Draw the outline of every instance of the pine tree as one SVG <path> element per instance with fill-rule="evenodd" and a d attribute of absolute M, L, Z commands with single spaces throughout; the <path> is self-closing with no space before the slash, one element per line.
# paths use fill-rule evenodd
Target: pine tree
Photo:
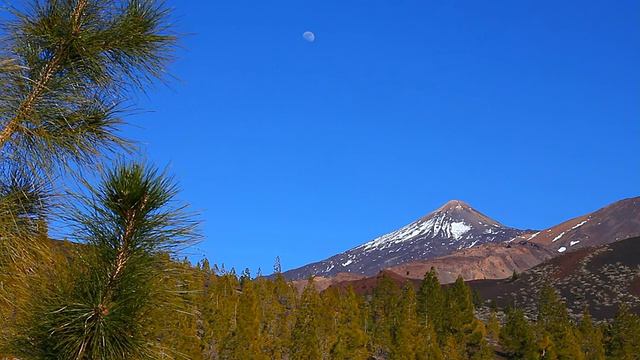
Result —
<path fill-rule="evenodd" d="M 444 343 L 446 336 L 444 327 L 445 309 L 445 294 L 437 277 L 436 271 L 433 267 L 429 272 L 426 273 L 421 283 L 416 296 L 418 321 L 427 324 L 433 328 L 437 335 L 440 343 Z"/>
<path fill-rule="evenodd" d="M 219 358 L 229 348 L 230 334 L 234 331 L 236 324 L 236 319 L 239 296 L 239 283 L 238 278 L 229 274 L 224 275 L 213 278 L 206 291 L 204 305 L 202 309 L 203 335 L 203 358 Z"/>
<path fill-rule="evenodd" d="M 368 337 L 364 330 L 364 319 L 361 311 L 363 299 L 355 293 L 352 286 L 349 286 L 340 299 L 339 311 L 337 321 L 337 329 L 336 336 L 337 340 L 331 350 L 331 359 L 342 359 L 363 360 L 367 359 L 367 354 L 366 345 Z"/>
<path fill-rule="evenodd" d="M 130 105 L 131 91 L 146 89 L 154 80 L 163 78 L 177 40 L 168 22 L 170 11 L 152 1 L 119 1 L 87 0 L 65 1 L 32 1 L 23 6 L 9 9 L 14 20 L 6 20 L 0 27 L 3 40 L 0 44 L 0 95 L 2 102 L 0 109 L 0 181 L 6 189 L 27 184 L 31 194 L 43 184 L 33 183 L 34 176 L 46 185 L 57 175 L 79 174 L 78 170 L 90 167 L 116 152 L 133 150 L 132 143 L 121 136 L 118 132 L 125 123 L 123 116 Z M 0 205 L 23 207 L 8 196 L 2 196 Z M 13 243 L 12 251 L 23 251 Z M 22 206 L 28 203 L 22 195 Z M 7 241 L 3 241 L 4 246 L 12 245 Z"/>
<path fill-rule="evenodd" d="M 417 338 L 416 349 L 417 359 L 434 360 L 441 360 L 444 358 L 443 353 L 438 343 L 438 339 L 432 324 L 428 323 L 426 324 L 419 324 L 417 332 Z"/>
<path fill-rule="evenodd" d="M 574 324 L 570 321 L 565 304 L 558 300 L 555 290 L 551 285 L 546 284 L 539 293 L 538 304 L 537 329 L 538 327 L 539 337 L 545 342 L 549 342 L 544 338 L 549 337 L 555 350 L 555 354 L 558 359 L 564 359 L 579 360 L 584 358 L 580 344 L 578 331 Z"/>
<path fill-rule="evenodd" d="M 106 172 L 99 187 L 88 187 L 88 196 L 78 200 L 85 203 L 69 215 L 75 222 L 74 232 L 85 245 L 76 249 L 70 282 L 57 283 L 34 304 L 33 315 L 28 323 L 22 324 L 23 330 L 18 347 L 25 357 L 53 356 L 66 359 L 115 359 L 136 357 L 148 353 L 152 340 L 145 337 L 145 325 L 154 314 L 167 310 L 175 301 L 165 279 L 171 266 L 167 254 L 173 254 L 197 240 L 196 226 L 185 206 L 176 203 L 177 186 L 173 178 L 143 164 L 121 163 Z"/>
<path fill-rule="evenodd" d="M 334 286 L 321 292 L 321 302 L 317 312 L 318 322 L 317 322 L 320 350 L 320 359 L 328 359 L 332 357 L 332 350 L 339 340 L 338 336 L 340 317 L 341 297 L 340 290 Z"/>
<path fill-rule="evenodd" d="M 459 343 L 453 335 L 447 335 L 445 339 L 442 346 L 442 352 L 444 360 L 461 360 L 465 359 L 464 353 L 464 349 L 461 349 Z"/>
<path fill-rule="evenodd" d="M 31 248 L 16 247 L 14 251 L 4 252 L 12 246 L 5 247 L 0 244 L 0 358 L 14 358 L 15 353 L 12 349 L 13 341 L 22 330 L 16 324 L 28 323 L 31 315 L 31 308 L 34 297 L 47 292 L 49 282 L 55 279 L 61 282 L 68 281 L 69 275 L 67 269 L 69 261 L 65 253 L 70 250 L 70 242 L 64 241 L 61 245 L 59 251 L 54 251 L 49 247 L 50 241 L 44 231 L 41 235 L 31 234 Z M 23 257 L 24 262 L 16 261 L 19 257 Z M 10 238 L 1 237 L 3 241 L 8 238 L 11 243 Z"/>
<path fill-rule="evenodd" d="M 306 286 L 300 299 L 297 311 L 295 324 L 291 334 L 290 345 L 290 360 L 296 360 L 321 359 L 320 340 L 318 330 L 318 320 L 317 310 L 320 305 L 320 298 L 315 288 L 312 276 Z"/>
<path fill-rule="evenodd" d="M 496 312 L 492 311 L 491 312 L 487 321 L 486 330 L 487 328 L 487 335 L 490 340 L 496 342 L 499 340 L 500 328 L 501 328 L 499 320 L 497 316 Z"/>
<path fill-rule="evenodd" d="M 51 217 L 60 212 L 54 205 L 70 205 L 70 200 L 60 197 L 59 182 L 76 180 L 87 170 L 93 170 L 104 160 L 121 151 L 131 153 L 134 148 L 131 141 L 123 138 L 119 132 L 125 122 L 123 117 L 132 106 L 130 99 L 133 92 L 147 88 L 155 81 L 163 78 L 177 40 L 171 29 L 168 10 L 152 1 L 54 0 L 30 1 L 22 6 L 9 8 L 10 20 L 4 18 L 0 26 L 0 103 L 0 240 L 0 333 L 0 343 L 7 344 L 14 335 L 23 335 L 17 327 L 33 315 L 43 297 L 54 296 L 42 287 L 58 291 L 66 284 L 50 284 L 70 277 L 65 261 L 59 261 L 49 247 L 46 224 Z"/>
<path fill-rule="evenodd" d="M 281 266 L 281 261 L 279 256 L 276 256 L 276 258 L 274 264 L 274 274 L 280 274 L 282 269 Z"/>
<path fill-rule="evenodd" d="M 280 359 L 285 357 L 286 352 L 286 345 L 290 339 L 292 312 L 287 309 L 285 298 L 287 293 L 290 296 L 295 296 L 289 285 L 281 274 L 277 274 L 275 279 L 272 281 L 265 278 L 256 278 L 254 282 L 261 304 L 260 316 L 261 330 L 261 352 L 268 356 L 269 359 Z"/>
<path fill-rule="evenodd" d="M 475 308 L 478 308 L 483 306 L 484 304 L 484 302 L 479 292 L 475 287 L 472 291 L 472 301 Z"/>
<path fill-rule="evenodd" d="M 492 352 L 486 341 L 486 330 L 482 322 L 475 318 L 471 291 L 460 275 L 454 284 L 450 287 L 446 293 L 447 297 L 447 308 L 445 320 L 445 328 L 458 341 L 460 349 L 464 349 L 468 358 L 473 359 L 487 359 L 492 357 Z"/>
<path fill-rule="evenodd" d="M 455 282 L 446 292 L 447 305 L 448 305 L 445 318 L 447 331 L 451 334 L 456 335 L 462 334 L 464 327 L 472 323 L 474 316 L 474 306 L 473 304 L 470 290 L 460 275 Z"/>
<path fill-rule="evenodd" d="M 94 0 L 48 1 L 29 1 L 24 7 L 11 9 L 14 20 L 4 23 L 0 68 L 0 92 L 3 98 L 3 105 L 0 109 L 0 145 L 3 149 L 3 165 L 14 164 L 47 173 L 55 168 L 73 171 L 71 164 L 86 166 L 110 152 L 114 152 L 130 144 L 116 132 L 124 123 L 122 116 L 130 99 L 130 90 L 143 89 L 155 79 L 163 79 L 165 67 L 176 44 L 176 37 L 170 32 L 168 10 L 152 1 L 110 1 Z"/>
<path fill-rule="evenodd" d="M 245 277 L 242 286 L 242 292 L 239 298 L 236 315 L 236 324 L 229 343 L 229 354 L 230 358 L 239 359 L 269 359 L 261 350 L 262 341 L 261 337 L 260 306 L 261 300 L 254 287 L 253 281 Z"/>
<path fill-rule="evenodd" d="M 505 310 L 505 323 L 500 332 L 500 343 L 504 350 L 508 352 L 511 358 L 516 359 L 539 359 L 536 335 L 532 327 L 529 323 L 525 316 L 524 310 L 520 308 L 514 309 L 508 306 Z"/>
<path fill-rule="evenodd" d="M 399 299 L 396 322 L 392 330 L 392 344 L 389 358 L 395 360 L 408 360 L 417 358 L 419 356 L 417 347 L 418 343 L 422 341 L 419 337 L 420 334 L 419 327 L 416 317 L 416 295 L 412 284 L 408 283 L 403 288 Z"/>
<path fill-rule="evenodd" d="M 584 309 L 582 320 L 580 324 L 579 329 L 581 336 L 581 344 L 582 350 L 585 356 L 585 360 L 601 360 L 605 359 L 605 354 L 603 342 L 603 335 L 601 329 L 597 326 L 593 324 L 590 314 L 587 308 Z"/>
<path fill-rule="evenodd" d="M 385 357 L 389 355 L 392 344 L 392 332 L 398 320 L 397 314 L 400 295 L 400 291 L 396 283 L 387 274 L 383 274 L 379 279 L 377 285 L 373 290 L 370 305 L 370 321 L 371 325 L 370 336 L 372 349 L 374 356 Z"/>
<path fill-rule="evenodd" d="M 193 267 L 186 257 L 182 262 L 170 261 L 175 276 L 165 279 L 168 287 L 174 288 L 177 293 L 175 299 L 175 311 L 164 311 L 162 316 L 151 317 L 145 328 L 145 337 L 153 340 L 156 344 L 156 349 L 154 357 L 159 358 L 189 359 L 194 360 L 202 359 L 202 352 L 198 321 L 200 317 L 201 295 L 204 284 L 204 270 Z"/>
<path fill-rule="evenodd" d="M 297 308 L 298 298 L 298 291 L 292 283 L 286 281 L 282 273 L 277 273 L 273 282 L 273 294 L 277 304 L 277 316 L 273 321 L 270 332 L 273 339 L 273 348 L 275 351 L 271 358 L 280 358 L 277 356 L 280 352 L 285 358 L 288 353 L 291 336 L 296 319 L 294 310 Z"/>
<path fill-rule="evenodd" d="M 627 304 L 623 303 L 615 317 L 607 332 L 606 349 L 607 358 L 625 360 L 634 360 L 638 359 L 640 352 L 640 318 L 635 314 L 630 312 Z"/>

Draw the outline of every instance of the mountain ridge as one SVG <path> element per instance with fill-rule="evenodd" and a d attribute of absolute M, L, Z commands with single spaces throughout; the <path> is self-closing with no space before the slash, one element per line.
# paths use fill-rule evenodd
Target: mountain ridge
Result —
<path fill-rule="evenodd" d="M 620 200 L 590 213 L 579 216 L 538 232 L 519 235 L 512 239 L 502 242 L 494 242 L 459 250 L 447 255 L 431 259 L 409 262 L 385 269 L 386 272 L 392 272 L 409 280 L 414 281 L 422 278 L 427 271 L 434 267 L 441 283 L 452 283 L 460 274 L 466 281 L 491 281 L 509 278 L 514 273 L 522 273 L 550 259 L 571 254 L 584 248 L 591 248 L 616 243 L 640 235 L 640 196 Z M 324 279 L 322 284 L 318 284 L 318 290 L 322 290 L 328 286 L 336 286 L 344 288 L 350 284 L 356 287 L 374 287 L 373 277 L 363 277 L 342 282 L 337 279 L 330 280 Z"/>
<path fill-rule="evenodd" d="M 463 201 L 451 200 L 423 217 L 395 231 L 383 235 L 351 249 L 323 260 L 283 272 L 284 277 L 290 280 L 306 279 L 310 276 L 332 277 L 340 273 L 354 273 L 371 276 L 383 269 L 412 261 L 430 259 L 449 254 L 457 250 L 491 242 L 501 242 L 523 234 L 536 232 L 532 230 L 523 230 L 507 227 L 476 210 Z"/>
<path fill-rule="evenodd" d="M 590 213 L 582 215 L 535 233 L 520 235 L 504 243 L 490 243 L 459 251 L 438 258 L 409 262 L 388 269 L 409 278 L 420 278 L 434 266 L 442 283 L 454 282 L 458 275 L 462 275 L 466 280 L 501 279 L 511 276 L 513 272 L 520 273 L 556 256 L 583 248 L 602 245 L 640 235 L 640 197 L 622 199 Z"/>

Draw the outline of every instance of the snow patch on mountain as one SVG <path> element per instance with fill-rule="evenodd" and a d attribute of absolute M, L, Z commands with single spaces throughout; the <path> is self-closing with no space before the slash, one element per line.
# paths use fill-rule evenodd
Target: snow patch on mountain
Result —
<path fill-rule="evenodd" d="M 463 222 L 455 222 L 450 224 L 450 232 L 455 239 L 457 240 L 461 239 L 464 234 L 471 230 L 471 227 L 466 224 Z"/>
<path fill-rule="evenodd" d="M 573 230 L 585 224 L 588 220 L 585 220 L 576 225 L 571 228 L 571 230 Z"/>
<path fill-rule="evenodd" d="M 562 233 L 555 237 L 552 241 L 553 242 L 554 242 L 558 240 L 563 236 L 564 236 L 565 232 L 562 232 Z"/>
<path fill-rule="evenodd" d="M 473 228 L 462 221 L 454 221 L 445 214 L 439 214 L 439 216 L 432 217 L 425 221 L 417 221 L 391 233 L 381 236 L 371 241 L 360 246 L 359 248 L 363 248 L 365 251 L 375 249 L 383 249 L 394 244 L 400 243 L 406 240 L 420 236 L 439 237 L 458 240 L 462 239 L 464 235 Z"/>

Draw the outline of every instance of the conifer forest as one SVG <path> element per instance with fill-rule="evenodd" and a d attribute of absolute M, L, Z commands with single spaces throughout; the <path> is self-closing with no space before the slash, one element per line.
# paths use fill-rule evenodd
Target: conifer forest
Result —
<path fill-rule="evenodd" d="M 384 276 L 371 293 L 357 294 L 353 289 L 316 291 L 312 277 L 301 293 L 281 275 L 278 266 L 271 277 L 221 269 L 205 260 L 193 265 L 183 255 L 201 240 L 199 215 L 179 198 L 178 178 L 144 159 L 139 144 L 121 133 L 135 107 L 134 97 L 170 80 L 166 68 L 174 59 L 181 37 L 171 21 L 172 13 L 163 3 L 149 0 L 33 0 L 10 4 L 0 21 L 0 295 L 0 359 L 114 360 L 119 359 L 281 359 L 293 360 L 328 359 L 640 359 L 640 319 L 623 306 L 613 321 L 594 321 L 586 308 L 580 323 L 570 321 L 566 309 L 550 285 L 539 294 L 537 318 L 527 317 L 517 303 L 488 310 L 460 277 L 454 284 L 442 286 L 433 271 L 427 273 L 419 287 L 398 284 Z"/>

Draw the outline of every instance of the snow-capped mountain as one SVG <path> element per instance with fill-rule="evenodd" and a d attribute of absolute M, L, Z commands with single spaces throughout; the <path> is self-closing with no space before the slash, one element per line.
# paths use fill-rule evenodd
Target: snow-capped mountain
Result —
<path fill-rule="evenodd" d="M 331 277 L 343 272 L 357 273 L 370 276 L 385 268 L 416 260 L 425 260 L 449 254 L 457 250 L 491 242 L 505 241 L 525 233 L 534 231 L 519 230 L 507 227 L 475 210 L 462 201 L 452 200 L 424 217 L 402 228 L 340 254 L 331 257 L 325 260 L 288 271 L 282 274 L 288 279 L 304 279 L 311 275 L 316 276 Z"/>

